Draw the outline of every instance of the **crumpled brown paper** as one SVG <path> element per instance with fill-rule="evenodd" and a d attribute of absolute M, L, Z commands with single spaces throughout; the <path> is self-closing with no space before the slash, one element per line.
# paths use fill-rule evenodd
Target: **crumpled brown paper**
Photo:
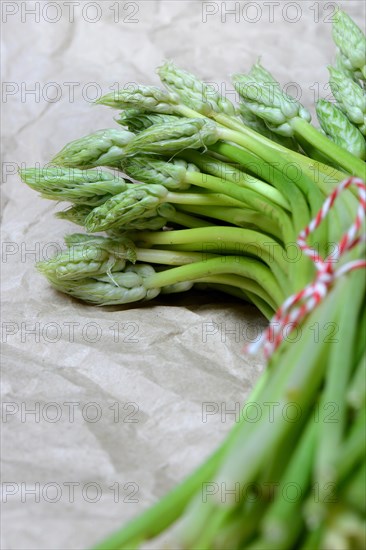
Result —
<path fill-rule="evenodd" d="M 296 90 L 307 107 L 318 97 L 328 95 L 326 65 L 334 59 L 330 20 L 335 2 L 195 2 L 185 1 L 87 2 L 2 2 L 2 19 L 4 44 L 3 121 L 4 140 L 3 173 L 2 291 L 3 295 L 2 338 L 3 347 L 2 548 L 7 549 L 75 549 L 89 547 L 157 500 L 200 463 L 225 437 L 264 365 L 262 357 L 250 358 L 242 354 L 243 346 L 265 322 L 254 308 L 215 293 L 190 292 L 124 308 L 98 308 L 86 306 L 54 291 L 34 268 L 35 261 L 50 257 L 62 247 L 62 236 L 78 229 L 53 217 L 63 206 L 41 199 L 18 180 L 17 167 L 44 164 L 67 142 L 95 130 L 113 126 L 113 111 L 90 104 L 99 95 L 128 83 L 159 84 L 154 69 L 166 58 L 218 85 L 223 93 L 233 93 L 229 78 L 232 72 L 245 71 L 262 55 L 262 61 L 293 94 Z M 346 10 L 362 26 L 364 3 L 348 1 Z"/>

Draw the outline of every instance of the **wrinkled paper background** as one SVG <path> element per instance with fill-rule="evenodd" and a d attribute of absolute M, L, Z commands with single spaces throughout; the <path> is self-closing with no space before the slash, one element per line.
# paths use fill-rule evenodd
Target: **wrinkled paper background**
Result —
<path fill-rule="evenodd" d="M 49 257 L 62 246 L 63 234 L 78 229 L 52 216 L 64 206 L 41 199 L 18 180 L 16 167 L 46 163 L 66 142 L 96 130 L 114 125 L 112 110 L 90 105 L 96 96 L 129 82 L 159 84 L 154 69 L 166 58 L 231 92 L 229 74 L 248 70 L 258 56 L 283 84 L 293 82 L 308 107 L 316 95 L 328 96 L 326 65 L 334 58 L 330 20 L 335 2 L 204 2 L 187 1 L 81 2 L 2 2 L 3 57 L 3 177 L 2 282 L 3 304 L 2 327 L 3 359 L 2 390 L 3 407 L 2 476 L 2 548 L 7 549 L 76 549 L 89 547 L 160 498 L 218 446 L 236 418 L 225 412 L 239 408 L 264 367 L 262 357 L 248 358 L 240 352 L 245 342 L 264 321 L 254 308 L 215 293 L 191 292 L 124 308 L 101 309 L 86 306 L 52 290 L 34 268 L 35 261 Z M 363 1 L 342 3 L 361 26 L 364 19 Z M 236 8 L 236 15 L 224 16 L 226 8 Z M 203 421 L 205 407 L 214 412 Z M 39 21 L 29 11 L 39 9 Z"/>

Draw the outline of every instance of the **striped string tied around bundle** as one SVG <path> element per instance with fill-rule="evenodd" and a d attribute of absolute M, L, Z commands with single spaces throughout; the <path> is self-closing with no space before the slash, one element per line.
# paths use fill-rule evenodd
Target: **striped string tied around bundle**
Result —
<path fill-rule="evenodd" d="M 257 341 L 244 348 L 246 352 L 255 353 L 263 346 L 265 356 L 268 360 L 284 339 L 284 335 L 288 336 L 300 323 L 325 297 L 334 281 L 346 273 L 353 270 L 366 267 L 366 261 L 361 259 L 348 262 L 338 269 L 334 269 L 334 265 L 338 263 L 344 253 L 350 250 L 362 241 L 365 241 L 365 234 L 359 234 L 366 214 L 366 185 L 360 178 L 350 177 L 340 183 L 327 199 L 316 216 L 298 236 L 297 243 L 302 252 L 313 260 L 317 272 L 314 281 L 299 292 L 289 297 L 278 310 L 272 319 L 268 327 Z M 308 245 L 306 241 L 309 235 L 313 233 L 327 215 L 340 193 L 353 185 L 357 187 L 359 202 L 356 217 L 353 223 L 341 239 L 333 253 L 323 260 L 316 251 Z"/>

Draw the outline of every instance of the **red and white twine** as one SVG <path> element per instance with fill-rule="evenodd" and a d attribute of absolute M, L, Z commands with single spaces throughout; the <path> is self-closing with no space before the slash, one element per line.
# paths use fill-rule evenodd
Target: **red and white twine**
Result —
<path fill-rule="evenodd" d="M 266 359 L 272 355 L 284 339 L 284 335 L 288 336 L 299 324 L 324 298 L 335 280 L 346 273 L 353 270 L 366 267 L 366 260 L 360 260 L 352 261 L 335 270 L 333 265 L 338 262 L 344 253 L 350 250 L 359 243 L 366 240 L 364 235 L 359 234 L 366 212 L 366 185 L 360 178 L 350 177 L 340 183 L 334 191 L 326 200 L 317 215 L 299 235 L 297 243 L 302 251 L 313 260 L 317 272 L 314 280 L 298 293 L 289 297 L 278 310 L 270 322 L 269 326 L 258 341 L 249 345 L 246 349 L 249 353 L 256 353 L 263 344 Z M 359 202 L 355 221 L 341 239 L 332 255 L 322 259 L 317 252 L 306 243 L 307 238 L 320 224 L 329 212 L 340 193 L 352 185 L 357 186 Z"/>

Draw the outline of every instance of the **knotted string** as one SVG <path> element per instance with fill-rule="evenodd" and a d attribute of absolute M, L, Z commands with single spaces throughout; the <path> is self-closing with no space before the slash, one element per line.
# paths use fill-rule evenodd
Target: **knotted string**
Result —
<path fill-rule="evenodd" d="M 298 236 L 297 243 L 302 251 L 313 260 L 316 270 L 315 279 L 302 290 L 286 299 L 272 319 L 269 326 L 258 341 L 249 345 L 245 350 L 251 353 L 256 353 L 263 344 L 266 360 L 270 357 L 282 342 L 286 328 L 286 338 L 300 323 L 325 297 L 335 280 L 346 273 L 357 269 L 366 267 L 366 260 L 351 261 L 336 270 L 333 266 L 338 262 L 344 253 L 352 249 L 359 243 L 366 240 L 365 235 L 359 235 L 360 230 L 366 214 L 366 185 L 360 178 L 350 177 L 340 183 L 330 196 L 326 200 L 316 216 Z M 359 201 L 356 217 L 354 222 L 340 240 L 334 253 L 323 260 L 316 251 L 307 244 L 306 240 L 311 233 L 313 233 L 327 215 L 340 193 L 352 185 L 357 186 Z"/>

